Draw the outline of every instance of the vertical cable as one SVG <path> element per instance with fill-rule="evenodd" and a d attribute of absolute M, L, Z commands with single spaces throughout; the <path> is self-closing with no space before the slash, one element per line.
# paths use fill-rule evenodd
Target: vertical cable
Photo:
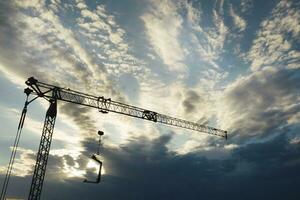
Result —
<path fill-rule="evenodd" d="M 22 130 L 24 123 L 27 111 L 28 99 L 28 95 L 19 121 L 17 133 L 15 138 L 11 155 L 7 170 L 3 185 L 2 189 L 1 194 L 0 200 L 4 200 L 6 195 L 6 193 L 8 186 L 12 170 L 14 162 L 18 147 Z"/>

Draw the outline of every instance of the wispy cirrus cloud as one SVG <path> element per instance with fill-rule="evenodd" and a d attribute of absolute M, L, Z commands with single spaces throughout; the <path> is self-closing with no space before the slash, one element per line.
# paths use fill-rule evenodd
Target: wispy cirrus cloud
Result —
<path fill-rule="evenodd" d="M 61 85 L 80 90 L 86 90 L 90 93 L 99 94 L 104 93 L 117 99 L 125 99 L 117 87 L 114 87 L 112 82 L 125 73 L 132 73 L 141 81 L 149 79 L 149 72 L 138 65 L 139 61 L 128 52 L 128 45 L 124 39 L 124 30 L 120 28 L 112 15 L 108 15 L 104 7 L 100 5 L 93 11 L 86 5 L 85 1 L 79 1 L 73 7 L 63 5 L 58 2 L 49 2 L 39 1 L 35 2 L 27 1 L 24 2 L 18 1 L 12 2 L 4 2 L 2 8 L 8 18 L 2 22 L 4 23 L 0 32 L 2 42 L 0 46 L 1 56 L 1 70 L 7 77 L 21 85 L 28 76 L 35 76 L 42 81 Z M 88 132 L 95 131 L 95 122 L 88 114 L 90 110 L 82 107 L 81 112 L 76 112 L 77 108 L 63 104 L 60 109 L 69 117 L 80 126 L 82 131 L 89 136 Z M 62 16 L 71 8 L 79 10 L 80 16 L 73 21 L 73 26 L 65 26 Z M 56 10 L 60 10 L 60 15 L 57 14 Z M 97 34 L 92 32 L 96 30 Z"/>
<path fill-rule="evenodd" d="M 170 1 L 166 1 L 152 1 L 150 4 L 149 9 L 141 18 L 145 25 L 146 33 L 153 48 L 155 52 L 163 61 L 167 65 L 169 70 L 174 71 L 182 72 L 186 71 L 186 67 L 184 63 L 184 57 L 185 53 L 181 45 L 179 38 L 182 28 L 183 18 L 179 15 L 177 10 L 178 8 L 175 2 Z"/>
<path fill-rule="evenodd" d="M 246 13 L 250 12 L 252 10 L 253 6 L 253 0 L 242 0 L 241 3 L 241 12 Z"/>
<path fill-rule="evenodd" d="M 299 72 L 299 53 L 295 45 L 299 43 L 297 40 L 299 33 L 299 13 L 296 6 L 292 2 L 282 0 L 273 9 L 270 16 L 262 22 L 260 27 L 249 51 L 245 54 L 250 63 L 250 67 L 251 71 L 247 74 L 240 77 L 227 86 L 221 95 L 223 100 L 219 102 L 221 106 L 219 110 L 224 110 L 219 115 L 218 119 L 225 119 L 220 121 L 231 133 L 234 140 L 239 143 L 267 140 L 279 134 L 286 134 L 293 138 L 299 135 L 293 129 L 299 125 L 294 120 L 299 114 L 299 88 L 298 84 Z"/>
<path fill-rule="evenodd" d="M 246 28 L 247 24 L 246 22 L 241 16 L 237 15 L 236 11 L 234 9 L 232 4 L 230 4 L 229 12 L 231 17 L 232 17 L 233 21 L 233 22 L 235 26 L 238 30 L 240 32 L 244 31 Z"/>
<path fill-rule="evenodd" d="M 298 7 L 296 3 L 291 1 L 280 1 L 273 10 L 270 17 L 264 20 L 261 24 L 261 28 L 258 33 L 248 54 L 248 58 L 251 62 L 251 70 L 254 71 L 260 70 L 265 67 L 272 66 L 280 68 L 299 68 L 299 59 L 300 53 L 296 46 L 300 43 L 298 39 L 300 35 L 300 13 Z"/>
<path fill-rule="evenodd" d="M 203 69 L 203 73 L 198 74 L 201 84 L 205 84 L 207 87 L 214 88 L 216 83 L 223 79 L 226 72 L 221 68 L 219 64 L 222 56 L 221 56 L 224 52 L 224 47 L 226 39 L 229 33 L 229 29 L 224 21 L 224 1 L 219 1 L 221 2 L 216 2 L 214 6 L 211 11 L 211 15 L 207 16 L 208 15 L 204 16 L 200 5 L 196 3 L 188 2 L 182 3 L 181 8 L 187 13 L 186 24 L 185 28 L 188 32 L 186 33 L 187 37 L 186 47 L 190 55 L 187 59 L 188 60 L 192 58 L 196 64 L 195 68 Z M 210 26 L 204 25 L 208 21 L 212 22 Z M 194 73 L 192 69 L 190 74 Z M 211 74 L 208 77 L 207 74 Z"/>

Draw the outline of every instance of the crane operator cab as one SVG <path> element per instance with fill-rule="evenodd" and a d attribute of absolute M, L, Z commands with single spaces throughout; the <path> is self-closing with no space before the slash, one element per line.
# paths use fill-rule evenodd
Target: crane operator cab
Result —
<path fill-rule="evenodd" d="M 101 175 L 102 167 L 103 164 L 99 157 L 100 152 L 101 140 L 101 136 L 105 135 L 103 131 L 98 131 L 99 139 L 99 144 L 97 154 L 93 154 L 91 155 L 91 159 L 93 159 L 96 163 L 100 164 L 99 165 L 98 175 L 95 181 L 91 181 L 86 179 L 82 182 L 89 183 L 93 183 L 97 184 L 100 183 L 101 179 Z"/>

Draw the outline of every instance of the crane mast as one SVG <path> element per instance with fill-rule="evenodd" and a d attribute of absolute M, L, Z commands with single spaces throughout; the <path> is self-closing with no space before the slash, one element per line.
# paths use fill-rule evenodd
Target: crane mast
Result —
<path fill-rule="evenodd" d="M 29 200 L 39 200 L 41 197 L 41 193 L 50 149 L 55 122 L 57 111 L 57 102 L 58 100 L 76 104 L 98 109 L 102 113 L 112 112 L 138 118 L 168 125 L 210 134 L 222 137 L 227 139 L 227 131 L 196 123 L 168 116 L 152 111 L 134 106 L 111 100 L 110 98 L 106 98 L 102 96 L 96 96 L 53 85 L 41 82 L 31 76 L 25 83 L 29 87 L 25 90 L 36 96 L 35 99 L 40 97 L 44 98 L 50 102 L 50 105 L 47 111 L 38 152 L 33 176 L 30 189 Z"/>
<path fill-rule="evenodd" d="M 40 142 L 39 149 L 37 154 L 36 163 L 32 180 L 28 199 L 34 200 L 39 199 L 40 199 L 43 185 L 44 178 L 45 176 L 48 159 L 51 144 L 52 140 L 52 137 L 54 129 L 55 121 L 57 113 L 57 101 L 54 97 L 53 99 L 50 99 L 50 105 L 46 113 L 45 122 L 44 120 L 44 125 Z"/>

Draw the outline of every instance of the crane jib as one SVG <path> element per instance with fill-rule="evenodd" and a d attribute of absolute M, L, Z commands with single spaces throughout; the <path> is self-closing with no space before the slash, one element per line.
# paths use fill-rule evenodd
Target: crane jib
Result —
<path fill-rule="evenodd" d="M 72 90 L 68 88 L 64 88 L 52 85 L 46 83 L 40 82 L 36 78 L 30 77 L 25 83 L 35 92 L 33 93 L 41 97 L 49 97 L 56 98 L 59 100 L 86 106 L 96 108 L 102 113 L 112 112 L 138 118 L 169 125 L 186 129 L 193 130 L 198 132 L 202 132 L 223 137 L 227 139 L 227 131 L 208 126 L 201 124 L 196 123 L 185 120 L 179 119 L 165 115 L 152 111 L 134 106 L 119 102 L 111 100 L 111 98 L 106 98 L 103 96 L 96 96 Z"/>

